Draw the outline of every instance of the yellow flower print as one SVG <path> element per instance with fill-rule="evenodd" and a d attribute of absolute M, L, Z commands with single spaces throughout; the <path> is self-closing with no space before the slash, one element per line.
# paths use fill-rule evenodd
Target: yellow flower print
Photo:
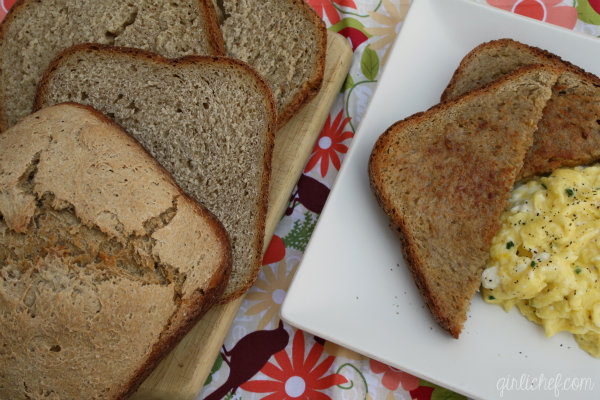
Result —
<path fill-rule="evenodd" d="M 411 0 L 400 0 L 398 8 L 395 7 L 390 0 L 383 0 L 382 3 L 387 14 L 375 12 L 370 12 L 369 14 L 372 19 L 385 27 L 371 27 L 365 28 L 367 33 L 376 37 L 381 37 L 370 45 L 371 49 L 378 50 L 385 48 L 387 45 L 387 48 L 382 59 L 382 65 L 386 61 L 389 54 L 390 46 L 398 34 L 402 21 L 403 21 L 410 6 Z"/>
<path fill-rule="evenodd" d="M 338 345 L 332 342 L 326 341 L 324 347 L 325 352 L 333 356 L 338 357 L 342 357 L 353 360 L 358 361 L 365 359 L 366 357 L 360 354 L 346 348 Z"/>
<path fill-rule="evenodd" d="M 251 316 L 265 312 L 259 321 L 257 329 L 259 330 L 264 329 L 274 318 L 274 327 L 279 323 L 279 311 L 284 298 L 298 265 L 294 265 L 289 273 L 287 267 L 285 260 L 282 260 L 275 268 L 268 265 L 264 266 L 261 275 L 246 296 L 246 300 L 256 303 L 249 308 L 244 314 Z"/>

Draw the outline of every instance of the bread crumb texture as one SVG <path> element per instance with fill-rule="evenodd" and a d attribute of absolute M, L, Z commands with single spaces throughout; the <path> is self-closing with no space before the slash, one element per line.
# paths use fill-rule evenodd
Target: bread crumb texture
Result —
<path fill-rule="evenodd" d="M 245 65 L 223 58 L 186 58 L 169 62 L 131 49 L 119 51 L 115 49 L 95 46 L 83 46 L 64 53 L 57 61 L 41 86 L 38 105 L 43 106 L 69 101 L 90 105 L 113 119 L 139 141 L 165 169 L 169 171 L 183 190 L 205 206 L 218 217 L 228 231 L 233 249 L 233 270 L 224 298 L 239 295 L 253 283 L 260 267 L 271 155 L 273 143 L 274 108 L 272 96 L 263 80 Z"/>
<path fill-rule="evenodd" d="M 34 114 L 0 136 L 0 395 L 4 399 L 109 399 L 126 393 L 131 380 L 148 360 L 166 329 L 173 329 L 175 314 L 196 288 L 209 288 L 211 277 L 222 267 L 224 256 L 220 249 L 218 233 L 194 208 L 164 172 L 136 143 L 113 124 L 100 120 L 88 110 L 77 106 L 61 105 Z M 178 236 L 181 220 L 195 228 Z M 182 251 L 185 258 L 177 257 L 172 253 Z"/>
<path fill-rule="evenodd" d="M 18 120 L 31 112 L 35 90 L 44 70 L 58 53 L 75 44 L 90 42 L 146 49 L 170 58 L 191 54 L 216 54 L 212 40 L 215 32 L 207 32 L 205 0 L 132 0 L 128 1 L 112 0 L 45 0 L 41 1 L 25 0 L 7 18 L 3 25 L 3 35 L 0 47 L 1 65 L 0 85 L 1 85 L 3 116 L 2 124 L 4 128 L 14 125 Z"/>
<path fill-rule="evenodd" d="M 326 34 L 324 25 L 318 16 L 303 1 L 295 0 L 223 0 L 225 19 L 221 27 L 228 55 L 248 63 L 267 79 L 276 99 L 278 116 L 285 113 L 287 108 L 296 105 L 322 78 L 326 45 Z"/>

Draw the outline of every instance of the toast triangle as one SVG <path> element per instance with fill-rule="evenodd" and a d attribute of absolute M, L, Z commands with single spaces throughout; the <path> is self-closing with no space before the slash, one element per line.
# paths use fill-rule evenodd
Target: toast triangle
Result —
<path fill-rule="evenodd" d="M 551 94 L 551 87 L 562 71 L 556 67 L 536 65 L 524 68 L 480 90 L 471 92 L 460 98 L 439 105 L 394 124 L 379 137 L 372 151 L 369 162 L 369 176 L 372 190 L 400 239 L 407 264 L 424 299 L 439 325 L 457 339 L 467 317 L 470 301 L 480 285 L 480 276 L 487 260 L 490 243 L 499 226 L 500 216 L 522 163 L 545 105 Z"/>

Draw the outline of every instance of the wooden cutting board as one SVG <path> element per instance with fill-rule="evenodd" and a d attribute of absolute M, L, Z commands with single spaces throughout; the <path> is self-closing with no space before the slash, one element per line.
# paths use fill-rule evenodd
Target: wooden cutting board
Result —
<path fill-rule="evenodd" d="M 337 33 L 328 31 L 327 57 L 323 85 L 318 95 L 297 115 L 286 124 L 276 135 L 273 160 L 270 192 L 265 234 L 265 250 L 288 204 L 289 197 L 299 178 L 327 117 L 346 77 L 352 61 L 352 50 L 346 39 Z M 131 399 L 139 400 L 192 400 L 199 394 L 218 354 L 233 321 L 243 300 L 240 298 L 225 305 L 214 307 L 203 318 L 159 365 L 143 383 Z"/>

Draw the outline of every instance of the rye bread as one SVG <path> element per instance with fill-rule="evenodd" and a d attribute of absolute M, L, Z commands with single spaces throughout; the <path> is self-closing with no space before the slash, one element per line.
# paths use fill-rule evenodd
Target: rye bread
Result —
<path fill-rule="evenodd" d="M 479 45 L 464 57 L 442 96 L 443 101 L 457 97 L 469 91 L 480 87 L 525 65 L 536 64 L 555 65 L 565 69 L 554 86 L 552 95 L 547 105 L 534 137 L 534 143 L 528 151 L 522 170 L 518 173 L 518 180 L 550 172 L 556 168 L 588 164 L 600 159 L 600 78 L 574 65 L 547 51 L 509 39 L 501 39 Z"/>
<path fill-rule="evenodd" d="M 227 58 L 189 56 L 180 59 L 168 60 L 155 54 L 135 49 L 95 45 L 77 45 L 63 52 L 54 60 L 41 81 L 35 105 L 36 109 L 53 104 L 69 101 L 90 105 L 112 118 L 141 143 L 172 175 L 182 189 L 213 212 L 225 226 L 231 238 L 233 251 L 233 270 L 221 302 L 226 302 L 242 295 L 256 281 L 261 265 L 275 123 L 275 109 L 273 97 L 266 82 L 244 62 Z"/>
<path fill-rule="evenodd" d="M 63 50 L 75 44 L 90 42 L 146 49 L 170 58 L 193 54 L 200 55 L 225 55 L 224 44 L 216 13 L 211 0 L 132 0 L 128 1 L 112 0 L 19 0 L 12 7 L 0 26 L 0 130 L 6 129 L 31 112 L 35 91 L 43 72 L 53 58 Z"/>
<path fill-rule="evenodd" d="M 132 138 L 113 122 L 91 108 L 73 104 L 63 104 L 45 109 L 27 117 L 0 136 L 0 326 L 0 399 L 118 399 L 132 393 L 158 362 L 193 325 L 221 294 L 231 267 L 231 248 L 224 228 L 211 213 L 183 193 L 164 169 Z"/>
<path fill-rule="evenodd" d="M 522 163 L 545 105 L 551 94 L 551 87 L 561 72 L 559 68 L 544 66 L 530 66 L 503 78 L 480 90 L 470 92 L 464 96 L 438 105 L 394 124 L 379 137 L 371 153 L 368 170 L 372 189 L 380 205 L 389 217 L 392 227 L 399 237 L 408 266 L 420 291 L 437 322 L 454 337 L 458 337 L 466 319 L 471 299 L 479 287 L 481 273 L 487 260 L 491 241 L 499 226 L 500 216 Z"/>
<path fill-rule="evenodd" d="M 258 71 L 268 82 L 274 94 L 277 106 L 277 123 L 280 128 L 319 92 L 322 82 L 324 73 L 327 41 L 327 31 L 324 23 L 315 11 L 303 0 L 218 0 L 222 8 L 223 20 L 221 27 L 225 43 L 227 55 L 245 61 Z"/>

